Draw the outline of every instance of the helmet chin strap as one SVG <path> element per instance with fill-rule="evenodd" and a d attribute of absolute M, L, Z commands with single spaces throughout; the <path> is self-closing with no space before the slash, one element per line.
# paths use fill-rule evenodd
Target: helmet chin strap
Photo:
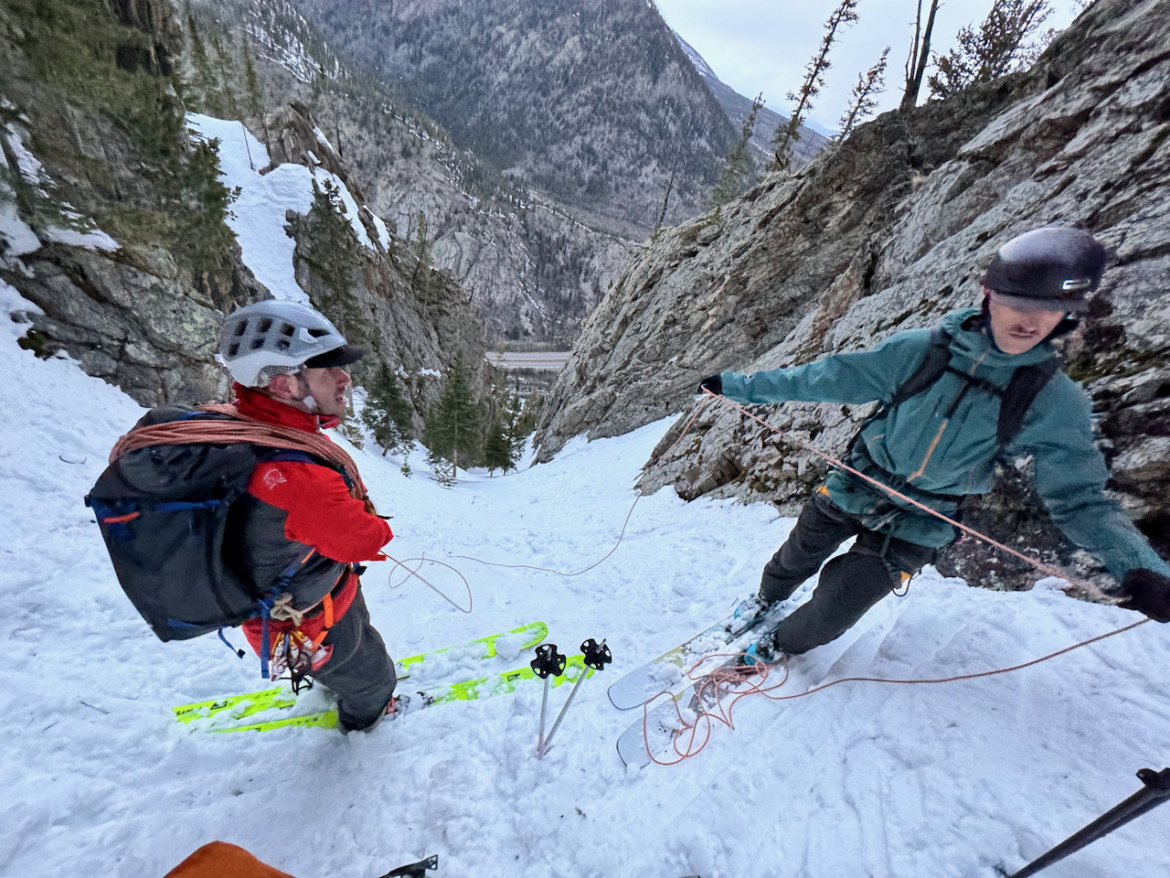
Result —
<path fill-rule="evenodd" d="M 302 372 L 296 372 L 295 376 L 297 380 L 298 387 L 298 391 L 304 394 L 297 402 L 304 406 L 310 413 L 316 414 L 320 413 L 317 401 L 309 391 L 307 380 Z"/>

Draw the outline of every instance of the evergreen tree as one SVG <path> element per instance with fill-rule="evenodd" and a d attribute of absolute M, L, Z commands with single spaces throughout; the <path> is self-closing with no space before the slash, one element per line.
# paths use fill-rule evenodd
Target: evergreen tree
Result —
<path fill-rule="evenodd" d="M 250 116 L 263 122 L 263 92 L 259 80 L 254 61 L 254 52 L 250 43 L 244 39 L 243 48 L 247 108 L 247 112 Z"/>
<path fill-rule="evenodd" d="M 460 354 L 448 372 L 439 399 L 428 411 L 423 439 L 429 450 L 428 459 L 437 475 L 450 463 L 449 479 L 453 480 L 461 463 L 465 467 L 474 464 L 481 451 L 479 412 L 471 396 L 469 376 Z"/>
<path fill-rule="evenodd" d="M 859 20 L 856 8 L 858 0 L 842 0 L 841 4 L 835 9 L 826 23 L 825 30 L 818 52 L 806 67 L 806 76 L 799 93 L 788 92 L 787 98 L 797 104 L 787 124 L 777 127 L 773 137 L 774 157 L 768 168 L 774 170 L 787 170 L 790 165 L 793 145 L 800 139 L 800 128 L 813 106 L 812 99 L 818 94 L 824 82 L 824 73 L 832 66 L 828 56 L 838 30 L 842 26 Z"/>
<path fill-rule="evenodd" d="M 382 363 L 379 367 L 376 377 L 367 389 L 367 395 L 361 418 L 362 422 L 372 431 L 375 442 L 382 447 L 383 456 L 390 452 L 410 453 L 414 443 L 413 410 L 403 394 L 396 376 L 386 363 Z"/>
<path fill-rule="evenodd" d="M 536 406 L 528 404 L 516 394 L 511 394 L 507 409 L 506 433 L 509 443 L 512 460 L 517 463 L 525 450 L 527 438 L 535 429 L 536 419 Z"/>
<path fill-rule="evenodd" d="M 427 220 L 424 212 L 420 210 L 417 216 L 415 251 L 417 261 L 411 277 L 411 286 L 417 296 L 423 300 L 424 306 L 424 316 L 429 312 L 429 302 L 431 287 L 430 272 L 432 268 L 431 261 L 431 246 L 427 236 L 428 230 Z"/>
<path fill-rule="evenodd" d="M 762 92 L 754 99 L 750 113 L 744 120 L 739 138 L 727 155 L 724 169 L 709 198 L 708 203 L 710 207 L 718 207 L 729 202 L 741 193 L 752 176 L 754 167 L 749 151 L 749 143 L 753 134 L 757 115 L 764 103 Z"/>
<path fill-rule="evenodd" d="M 877 102 L 875 97 L 884 91 L 884 74 L 890 47 L 886 47 L 877 64 L 864 74 L 860 74 L 852 92 L 852 104 L 840 120 L 841 129 L 834 140 L 839 143 L 846 139 L 860 120 L 871 114 Z"/>
<path fill-rule="evenodd" d="M 957 47 L 949 52 L 947 56 L 936 58 L 937 72 L 927 79 L 932 97 L 945 98 L 962 90 L 975 83 L 988 82 L 1019 69 L 1033 61 L 1040 51 L 1040 45 L 1027 43 L 1029 39 L 1052 12 L 1049 0 L 995 0 L 991 10 L 976 32 L 970 25 L 961 29 L 957 36 Z"/>
<path fill-rule="evenodd" d="M 512 456 L 512 448 L 507 435 L 505 422 L 503 417 L 496 417 L 485 441 L 483 452 L 484 464 L 488 469 L 489 475 L 493 475 L 496 468 L 505 473 L 516 466 Z"/>

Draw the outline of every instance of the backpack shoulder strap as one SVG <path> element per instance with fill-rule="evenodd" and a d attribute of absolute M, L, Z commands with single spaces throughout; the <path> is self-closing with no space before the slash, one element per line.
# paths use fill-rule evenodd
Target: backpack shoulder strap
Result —
<path fill-rule="evenodd" d="M 1015 437 L 1021 428 L 1026 414 L 1036 396 L 1059 369 L 1059 363 L 1056 357 L 1050 357 L 1042 362 L 1017 368 L 1003 392 L 997 431 L 997 440 L 1001 449 Z"/>
<path fill-rule="evenodd" d="M 118 440 L 110 454 L 110 462 L 127 453 L 152 445 L 246 443 L 263 447 L 304 451 L 330 467 L 344 471 L 346 483 L 356 499 L 365 497 L 356 465 L 346 452 L 323 436 L 263 422 L 241 415 L 232 406 L 211 405 L 199 407 L 193 414 L 187 407 L 174 419 L 147 425 L 138 425 Z"/>
<path fill-rule="evenodd" d="M 949 346 L 953 336 L 941 326 L 936 326 L 930 332 L 930 344 L 922 360 L 912 375 L 896 389 L 890 401 L 879 403 L 872 413 L 863 421 L 848 443 L 845 452 L 847 456 L 851 454 L 863 430 L 871 423 L 884 417 L 889 410 L 906 400 L 924 391 L 939 379 L 948 367 L 950 355 Z"/>
<path fill-rule="evenodd" d="M 939 325 L 932 330 L 930 336 L 930 347 L 916 370 L 896 391 L 889 405 L 894 406 L 924 391 L 936 382 L 946 370 L 950 357 L 949 346 L 953 336 Z"/>

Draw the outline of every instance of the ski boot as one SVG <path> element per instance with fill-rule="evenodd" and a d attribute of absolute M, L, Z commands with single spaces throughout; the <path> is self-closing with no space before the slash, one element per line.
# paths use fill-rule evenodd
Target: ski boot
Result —
<path fill-rule="evenodd" d="M 384 719 L 395 719 L 408 709 L 410 697 L 406 695 L 397 695 L 390 698 L 383 712 L 379 713 L 375 719 L 363 726 L 352 727 L 339 722 L 339 728 L 343 734 L 348 734 L 352 731 L 357 731 L 369 733 L 379 726 Z"/>
<path fill-rule="evenodd" d="M 760 670 L 765 666 L 776 665 L 786 660 L 786 654 L 776 648 L 773 639 L 774 631 L 769 631 L 762 635 L 759 640 L 752 644 L 745 650 L 741 663 L 748 668 L 758 666 Z"/>
<path fill-rule="evenodd" d="M 765 613 L 769 610 L 772 604 L 765 601 L 757 595 L 752 595 L 741 600 L 733 609 L 727 629 L 733 635 L 745 630 L 753 624 Z"/>

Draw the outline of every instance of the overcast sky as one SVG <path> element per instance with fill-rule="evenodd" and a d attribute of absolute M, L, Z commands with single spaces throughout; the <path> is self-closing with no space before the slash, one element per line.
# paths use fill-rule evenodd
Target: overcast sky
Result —
<path fill-rule="evenodd" d="M 719 78 L 750 99 L 762 91 L 767 108 L 788 116 L 792 108 L 785 94 L 798 91 L 805 75 L 805 68 L 819 47 L 826 22 L 841 0 L 815 0 L 809 3 L 772 0 L 654 0 L 665 21 L 703 56 Z M 811 122 L 832 133 L 850 103 L 851 92 L 859 74 L 876 64 L 885 46 L 891 46 L 885 76 L 886 92 L 881 96 L 877 113 L 898 105 L 917 7 L 917 0 L 860 0 L 857 9 L 859 20 L 840 31 L 830 55 L 832 66 L 825 74 L 825 84 L 809 115 Z M 931 48 L 944 53 L 954 45 L 954 36 L 962 26 L 981 23 L 991 8 L 992 0 L 944 0 L 937 13 Z M 1076 0 L 1053 0 L 1054 12 L 1042 27 L 1064 28 L 1075 18 Z M 922 96 L 929 94 L 924 82 Z"/>

